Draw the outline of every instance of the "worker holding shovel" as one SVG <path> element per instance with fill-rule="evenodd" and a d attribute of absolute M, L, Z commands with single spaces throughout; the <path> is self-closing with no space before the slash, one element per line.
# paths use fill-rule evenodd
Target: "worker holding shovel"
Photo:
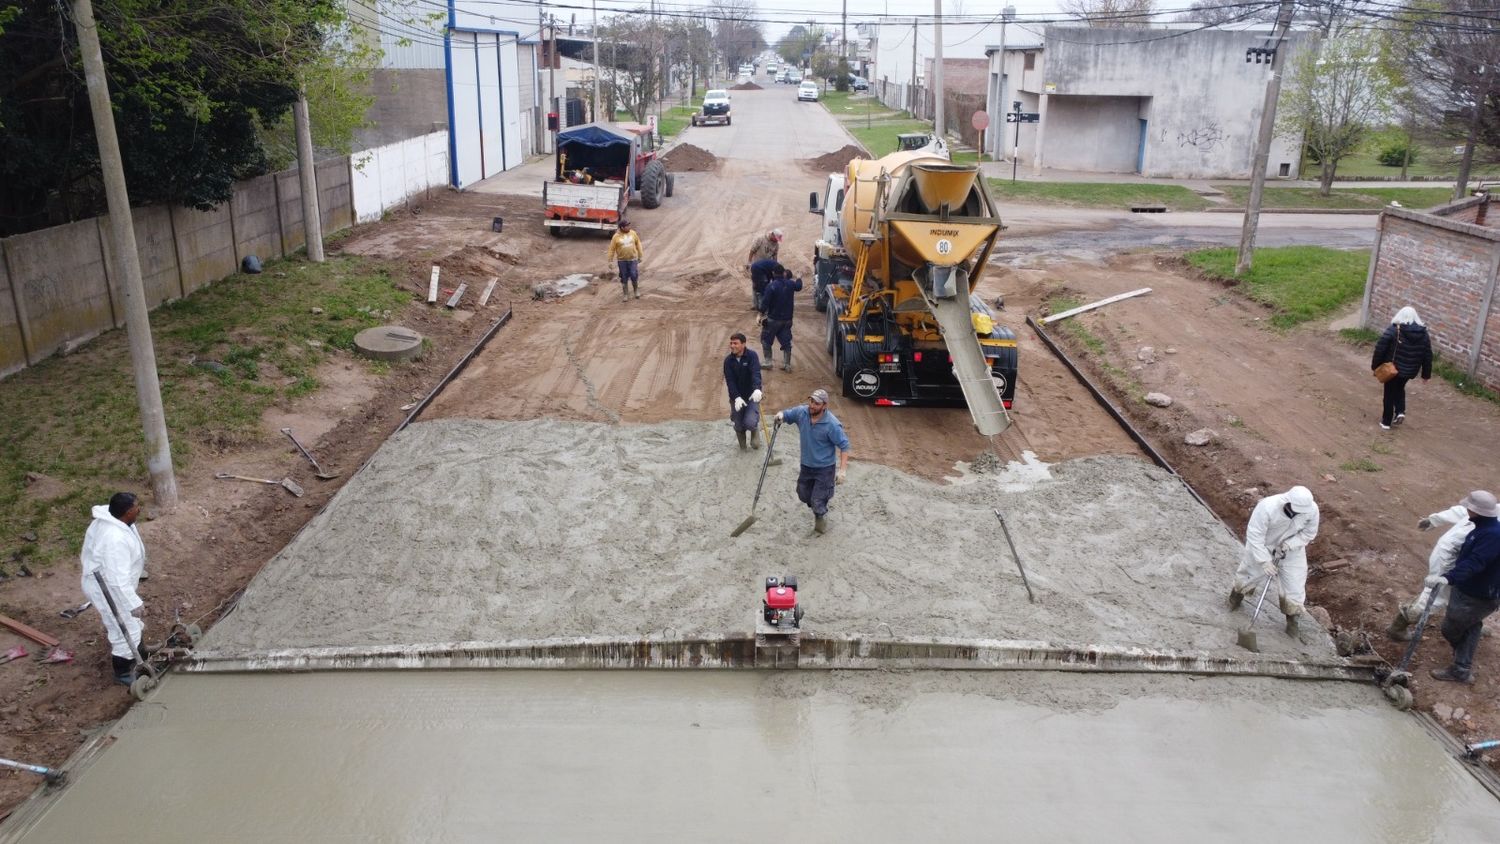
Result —
<path fill-rule="evenodd" d="M 1262 577 L 1276 578 L 1280 594 L 1279 603 L 1286 620 L 1286 631 L 1289 636 L 1297 636 L 1299 616 L 1304 612 L 1306 579 L 1308 568 L 1306 548 L 1316 537 L 1319 525 L 1319 510 L 1310 491 L 1304 486 L 1295 486 L 1284 493 L 1267 496 L 1256 505 L 1247 525 L 1245 545 L 1229 597 L 1229 609 L 1236 609 L 1248 594 L 1253 594 Z"/>
<path fill-rule="evenodd" d="M 774 417 L 777 424 L 786 423 L 799 427 L 801 463 L 797 484 L 798 498 L 814 512 L 814 530 L 821 535 L 827 531 L 826 513 L 836 485 L 845 480 L 850 443 L 839 420 L 827 409 L 828 393 L 823 389 L 816 389 L 810 394 L 808 403 L 783 410 Z"/>
<path fill-rule="evenodd" d="M 108 505 L 97 505 L 92 508 L 93 521 L 85 533 L 81 554 L 83 593 L 92 603 L 103 621 L 110 645 L 114 680 L 128 686 L 133 682 L 136 660 L 140 655 L 143 627 L 144 603 L 136 591 L 145 565 L 145 548 L 135 524 L 142 507 L 132 493 L 120 492 L 112 496 Z"/>

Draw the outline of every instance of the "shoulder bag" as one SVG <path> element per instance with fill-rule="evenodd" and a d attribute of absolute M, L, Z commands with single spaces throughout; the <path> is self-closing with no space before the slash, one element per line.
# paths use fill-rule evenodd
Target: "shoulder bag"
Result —
<path fill-rule="evenodd" d="M 1382 363 L 1373 370 L 1373 375 L 1380 383 L 1384 384 L 1397 377 L 1398 373 L 1394 361 L 1396 349 L 1400 344 L 1401 329 L 1397 326 L 1395 332 L 1395 342 L 1392 348 L 1391 359 Z"/>

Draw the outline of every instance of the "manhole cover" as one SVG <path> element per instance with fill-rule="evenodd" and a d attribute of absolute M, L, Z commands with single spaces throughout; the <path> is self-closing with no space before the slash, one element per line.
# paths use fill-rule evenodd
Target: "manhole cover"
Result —
<path fill-rule="evenodd" d="M 369 328 L 358 333 L 354 339 L 354 345 L 357 353 L 369 358 L 384 360 L 402 361 L 414 359 L 419 356 L 422 350 L 422 336 L 414 330 L 398 325 L 388 325 Z"/>

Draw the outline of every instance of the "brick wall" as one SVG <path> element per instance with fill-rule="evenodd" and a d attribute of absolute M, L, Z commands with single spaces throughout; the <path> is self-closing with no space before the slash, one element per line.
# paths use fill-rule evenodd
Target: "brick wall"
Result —
<path fill-rule="evenodd" d="M 1500 258 L 1500 232 L 1470 224 L 1482 204 L 1472 199 L 1429 213 L 1392 209 L 1382 215 L 1374 262 L 1366 290 L 1365 325 L 1381 331 L 1400 307 L 1414 306 L 1431 333 L 1435 351 L 1463 369 L 1469 367 L 1476 326 L 1483 320 L 1486 326 L 1474 376 L 1492 388 L 1500 388 L 1500 302 L 1493 302 L 1487 315 L 1484 311 L 1484 298 L 1493 281 L 1495 268 Z"/>

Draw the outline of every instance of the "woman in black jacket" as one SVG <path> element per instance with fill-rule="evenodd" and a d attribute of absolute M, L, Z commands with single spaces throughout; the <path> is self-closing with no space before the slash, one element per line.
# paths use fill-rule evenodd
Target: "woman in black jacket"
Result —
<path fill-rule="evenodd" d="M 1384 396 L 1380 427 L 1386 430 L 1403 422 L 1406 415 L 1405 387 L 1407 382 L 1419 374 L 1424 381 L 1431 378 L 1433 356 L 1430 337 L 1414 308 L 1408 306 L 1399 310 L 1376 344 L 1371 363 L 1372 372 L 1387 360 L 1394 363 L 1397 375 L 1384 383 Z"/>

